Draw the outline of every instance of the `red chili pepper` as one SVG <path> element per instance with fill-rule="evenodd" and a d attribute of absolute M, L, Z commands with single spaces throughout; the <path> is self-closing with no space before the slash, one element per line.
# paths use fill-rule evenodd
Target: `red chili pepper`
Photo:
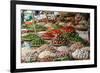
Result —
<path fill-rule="evenodd" d="M 61 30 L 55 30 L 55 29 L 50 32 L 53 34 L 61 34 L 62 33 Z"/>
<path fill-rule="evenodd" d="M 75 30 L 72 26 L 69 26 L 61 28 L 64 32 L 75 32 Z"/>
<path fill-rule="evenodd" d="M 45 39 L 53 39 L 51 38 L 55 37 L 52 33 L 48 32 L 46 33 L 45 33 L 41 36 Z"/>
<path fill-rule="evenodd" d="M 25 22 L 25 24 L 30 25 L 32 25 L 32 22 Z"/>

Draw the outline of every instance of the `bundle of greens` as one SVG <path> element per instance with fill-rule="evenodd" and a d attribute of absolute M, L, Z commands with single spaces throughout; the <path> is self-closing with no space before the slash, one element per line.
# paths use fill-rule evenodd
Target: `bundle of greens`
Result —
<path fill-rule="evenodd" d="M 47 42 L 42 39 L 38 36 L 34 34 L 29 34 L 27 35 L 22 37 L 22 40 L 25 41 L 30 41 L 32 44 L 32 46 L 40 46 L 47 43 Z"/>
<path fill-rule="evenodd" d="M 63 27 L 62 25 L 52 25 L 53 29 L 59 29 Z"/>
<path fill-rule="evenodd" d="M 31 41 L 34 47 L 35 46 L 37 46 L 35 47 L 40 46 L 47 43 L 47 42 L 42 39 L 37 37 L 38 38 L 33 38 L 35 39 Z"/>
<path fill-rule="evenodd" d="M 66 56 L 62 57 L 60 57 L 55 59 L 55 61 L 63 61 L 72 60 L 70 57 Z"/>
<path fill-rule="evenodd" d="M 28 23 L 29 24 L 22 24 L 21 27 L 22 29 L 26 29 L 33 30 L 33 25 Z"/>
<path fill-rule="evenodd" d="M 77 34 L 73 33 L 63 33 L 61 36 L 63 41 L 64 40 L 69 41 L 80 42 L 86 45 L 89 45 L 89 43 L 87 43 L 87 41 L 82 38 Z"/>
<path fill-rule="evenodd" d="M 33 39 L 36 35 L 31 34 L 27 34 L 29 35 L 22 36 L 22 40 L 25 41 L 32 41 Z"/>
<path fill-rule="evenodd" d="M 37 32 L 42 31 L 48 30 L 47 29 L 45 26 L 36 24 L 34 25 Z"/>
<path fill-rule="evenodd" d="M 22 29 L 27 29 L 39 32 L 40 31 L 44 31 L 48 29 L 45 27 L 45 26 L 37 24 L 22 24 Z M 35 28 L 35 29 L 34 30 L 34 28 Z"/>

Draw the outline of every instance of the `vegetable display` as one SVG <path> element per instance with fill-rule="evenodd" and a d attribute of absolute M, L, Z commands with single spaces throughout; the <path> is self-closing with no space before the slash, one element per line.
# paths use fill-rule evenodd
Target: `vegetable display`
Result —
<path fill-rule="evenodd" d="M 77 42 L 85 43 L 85 40 L 81 38 L 78 34 L 72 33 L 65 33 L 63 34 L 62 35 L 63 39 L 62 40 L 72 41 Z"/>
<path fill-rule="evenodd" d="M 42 31 L 48 30 L 47 29 L 45 26 L 37 24 L 35 24 L 35 28 L 37 32 Z"/>
<path fill-rule="evenodd" d="M 26 10 L 26 15 L 24 13 L 25 13 L 25 11 L 22 12 L 24 12 L 23 14 L 25 15 L 23 19 L 22 18 L 23 22 L 21 24 L 21 47 L 22 51 L 21 62 L 23 63 L 40 62 L 58 61 L 63 61 L 80 60 L 85 60 L 90 58 L 90 43 L 89 39 L 90 37 L 90 33 L 88 33 L 90 28 L 89 18 L 88 16 L 85 20 L 84 13 L 70 12 L 63 12 L 45 11 L 31 11 L 30 13 Z"/>
<path fill-rule="evenodd" d="M 75 32 L 75 29 L 71 26 L 66 26 L 68 27 L 63 27 L 61 28 L 64 32 L 73 33 Z"/>
<path fill-rule="evenodd" d="M 31 42 L 33 46 L 40 46 L 46 43 L 48 43 L 42 39 L 38 36 L 34 34 L 30 34 L 25 36 L 24 37 L 23 35 L 22 40 L 26 41 L 30 41 Z"/>
<path fill-rule="evenodd" d="M 89 53 L 90 55 L 89 51 L 81 49 L 79 50 L 77 49 L 76 51 L 72 53 L 72 57 L 75 59 L 80 59 L 81 60 L 85 59 L 89 59 Z"/>
<path fill-rule="evenodd" d="M 61 61 L 72 60 L 72 59 L 67 56 L 64 57 L 56 58 L 55 61 Z"/>
<path fill-rule="evenodd" d="M 55 37 L 51 32 L 46 32 L 48 33 L 44 33 L 42 36 L 43 39 L 49 40 Z"/>

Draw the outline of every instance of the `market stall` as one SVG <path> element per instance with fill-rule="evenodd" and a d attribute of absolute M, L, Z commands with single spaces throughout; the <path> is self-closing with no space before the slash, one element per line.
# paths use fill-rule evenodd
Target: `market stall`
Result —
<path fill-rule="evenodd" d="M 21 25 L 21 35 L 22 43 L 21 41 L 22 47 L 22 62 L 21 60 L 22 64 L 24 61 L 25 63 L 30 62 L 41 62 L 58 61 L 62 61 L 79 60 L 85 60 L 90 58 L 90 37 L 89 39 L 90 31 L 89 14 L 87 13 L 83 13 L 67 12 L 63 12 L 45 11 L 36 11 L 22 10 L 22 15 L 21 20 L 22 18 Z"/>

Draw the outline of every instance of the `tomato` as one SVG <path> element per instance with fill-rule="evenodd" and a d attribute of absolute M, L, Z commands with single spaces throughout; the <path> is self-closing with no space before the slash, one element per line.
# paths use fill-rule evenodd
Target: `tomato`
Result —
<path fill-rule="evenodd" d="M 65 32 L 75 32 L 75 29 L 71 26 L 67 26 L 60 29 L 63 30 Z"/>
<path fill-rule="evenodd" d="M 61 34 L 62 33 L 61 30 L 56 29 L 58 30 L 55 29 L 50 32 L 53 34 Z"/>
<path fill-rule="evenodd" d="M 51 38 L 55 37 L 52 33 L 48 32 L 46 33 L 45 33 L 41 36 L 45 39 L 53 39 Z"/>

